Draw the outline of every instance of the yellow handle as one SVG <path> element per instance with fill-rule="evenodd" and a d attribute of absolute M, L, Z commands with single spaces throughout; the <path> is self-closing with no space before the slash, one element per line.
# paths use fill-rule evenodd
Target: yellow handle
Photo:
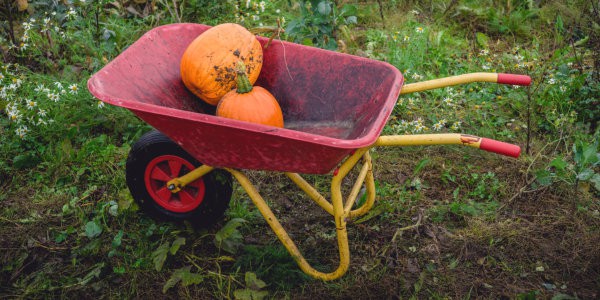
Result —
<path fill-rule="evenodd" d="M 401 94 L 406 94 L 410 93 L 417 92 L 439 88 L 444 87 L 475 82 L 490 82 L 494 83 L 498 82 L 498 73 L 490 73 L 480 72 L 478 73 L 472 73 L 442 78 L 420 82 L 412 83 L 403 85 L 401 92 Z"/>

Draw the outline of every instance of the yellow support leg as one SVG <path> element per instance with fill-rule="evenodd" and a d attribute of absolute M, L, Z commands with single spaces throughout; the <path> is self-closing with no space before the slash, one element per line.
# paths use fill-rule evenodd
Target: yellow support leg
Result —
<path fill-rule="evenodd" d="M 333 207 L 331 203 L 327 200 L 310 184 L 303 179 L 299 174 L 286 172 L 286 176 L 292 180 L 297 186 L 323 209 L 330 214 L 333 215 Z"/>
<path fill-rule="evenodd" d="M 366 187 L 366 200 L 364 204 L 357 209 L 349 211 L 349 218 L 355 218 L 361 216 L 369 212 L 373 206 L 376 195 L 375 185 L 373 171 L 373 167 L 370 155 L 368 151 L 363 155 L 364 163 L 363 169 L 365 166 L 367 167 L 366 176 L 364 183 Z"/>
<path fill-rule="evenodd" d="M 247 177 L 241 171 L 226 168 L 236 179 L 244 189 L 278 238 L 297 263 L 302 271 L 315 278 L 327 281 L 336 279 L 342 276 L 349 269 L 350 255 L 346 224 L 350 217 L 365 214 L 373 206 L 375 195 L 375 188 L 372 170 L 372 163 L 368 153 L 369 147 L 358 150 L 344 162 L 333 176 L 331 184 L 331 202 L 329 202 L 299 175 L 295 173 L 285 173 L 294 182 L 320 206 L 334 217 L 339 255 L 339 265 L 333 272 L 327 273 L 316 270 L 308 263 L 271 210 L 268 205 Z M 344 204 L 341 188 L 343 180 L 362 157 L 364 164 L 349 196 Z M 357 210 L 350 210 L 364 181 L 367 187 L 367 199 L 365 204 Z"/>
<path fill-rule="evenodd" d="M 345 160 L 333 176 L 331 184 L 331 202 L 327 201 L 319 192 L 296 173 L 284 173 L 323 209 L 333 216 L 335 222 L 338 248 L 339 252 L 339 265 L 333 272 L 327 273 L 316 270 L 308 263 L 271 210 L 268 205 L 247 177 L 241 172 L 235 169 L 225 168 L 239 182 L 278 238 L 297 263 L 302 271 L 315 278 L 323 280 L 333 280 L 342 276 L 349 269 L 350 255 L 346 225 L 349 218 L 359 216 L 368 212 L 374 204 L 375 194 L 375 188 L 372 167 L 372 162 L 368 152 L 369 148 L 359 149 Z M 204 165 L 183 176 L 170 181 L 166 184 L 172 187 L 171 191 L 175 193 L 188 184 L 198 179 L 215 168 Z M 345 203 L 342 195 L 341 188 L 343 180 L 362 158 L 363 165 L 348 197 Z M 351 209 L 364 183 L 366 187 L 366 201 L 361 207 L 355 210 Z"/>
<path fill-rule="evenodd" d="M 288 251 L 299 266 L 302 271 L 315 278 L 323 280 L 333 280 L 342 276 L 347 270 L 349 266 L 349 251 L 345 217 L 344 218 L 343 209 L 341 198 L 337 197 L 332 197 L 333 209 L 333 215 L 335 220 L 340 260 L 338 268 L 334 271 L 330 273 L 321 272 L 313 268 L 305 259 L 264 200 L 246 176 L 242 173 L 236 170 L 230 169 L 226 169 L 232 174 L 248 194 L 250 198 L 259 210 L 262 215 L 274 232 L 280 241 Z"/>
<path fill-rule="evenodd" d="M 357 154 L 354 155 L 360 159 L 362 153 L 363 163 L 362 168 L 350 194 L 348 196 L 344 208 L 345 213 L 349 215 L 350 218 L 354 218 L 365 214 L 371 209 L 374 204 L 375 196 L 375 188 L 372 161 L 369 153 L 366 149 L 361 151 Z M 297 186 L 323 209 L 330 214 L 333 215 L 333 205 L 315 189 L 311 184 L 307 182 L 297 173 L 285 173 L 287 177 L 291 179 Z M 355 202 L 358 195 L 363 184 L 366 186 L 366 201 L 362 206 L 352 211 L 351 208 Z M 349 159 L 349 169 L 351 169 L 359 160 Z"/>

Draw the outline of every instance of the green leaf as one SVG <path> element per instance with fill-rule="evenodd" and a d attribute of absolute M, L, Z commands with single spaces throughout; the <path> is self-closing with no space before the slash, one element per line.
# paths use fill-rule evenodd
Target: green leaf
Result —
<path fill-rule="evenodd" d="M 263 281 L 257 278 L 256 274 L 252 272 L 246 272 L 245 275 L 245 279 L 246 287 L 255 290 L 259 290 L 265 287 L 266 287 L 266 283 Z"/>
<path fill-rule="evenodd" d="M 239 289 L 234 291 L 234 299 L 237 300 L 251 300 L 253 299 L 252 294 L 253 290 L 247 289 Z"/>
<path fill-rule="evenodd" d="M 598 162 L 598 157 L 596 147 L 595 145 L 586 145 L 583 152 L 583 165 L 588 165 L 586 164 L 592 165 Z"/>
<path fill-rule="evenodd" d="M 380 206 L 376 206 L 372 209 L 366 214 L 362 217 L 361 218 L 354 221 L 353 224 L 358 224 L 363 223 L 382 214 L 382 213 L 386 212 L 387 208 L 387 207 L 383 205 L 378 205 Z"/>
<path fill-rule="evenodd" d="M 86 223 L 85 228 L 85 234 L 87 237 L 91 239 L 96 237 L 99 236 L 102 232 L 103 231 L 101 226 L 99 225 L 97 221 L 93 220 Z"/>
<path fill-rule="evenodd" d="M 594 174 L 590 180 L 590 181 L 594 186 L 594 188 L 598 191 L 600 191 L 600 174 Z"/>
<path fill-rule="evenodd" d="M 55 241 L 56 243 L 60 243 L 64 242 L 67 238 L 68 237 L 68 233 L 64 231 L 60 233 L 56 236 Z"/>
<path fill-rule="evenodd" d="M 118 199 L 117 204 L 119 211 L 126 211 L 130 209 L 134 211 L 136 210 L 135 207 L 133 198 L 130 193 L 128 189 L 123 189 L 118 192 Z"/>
<path fill-rule="evenodd" d="M 551 185 L 553 181 L 553 177 L 552 173 L 546 170 L 539 170 L 535 172 L 536 177 L 536 181 L 541 185 L 543 186 L 547 186 Z"/>
<path fill-rule="evenodd" d="M 329 1 L 322 1 L 318 3 L 317 8 L 317 12 L 322 15 L 327 16 L 331 13 L 332 10 L 331 5 Z"/>
<path fill-rule="evenodd" d="M 423 158 L 425 159 L 420 160 L 417 164 L 413 171 L 414 175 L 418 174 L 430 161 L 431 160 L 427 158 Z"/>
<path fill-rule="evenodd" d="M 234 218 L 229 221 L 223 228 L 216 233 L 214 241 L 215 245 L 219 248 L 230 253 L 235 254 L 240 246 L 242 245 L 243 238 L 241 234 L 237 229 L 240 226 L 246 221 L 240 218 Z"/>
<path fill-rule="evenodd" d="M 20 154 L 22 155 L 18 155 L 13 158 L 13 167 L 17 169 L 23 169 L 30 168 L 35 166 L 39 163 L 40 159 L 35 156 L 31 154 Z"/>
<path fill-rule="evenodd" d="M 151 255 L 154 265 L 156 271 L 161 271 L 170 249 L 169 243 L 167 242 L 168 243 L 164 243 L 155 250 Z"/>
<path fill-rule="evenodd" d="M 439 46 L 442 44 L 442 38 L 445 32 L 446 31 L 442 30 L 437 33 L 433 42 L 434 42 L 434 45 Z"/>
<path fill-rule="evenodd" d="M 110 201 L 108 205 L 109 205 L 108 213 L 112 216 L 117 216 L 118 214 L 118 210 L 119 208 L 117 202 L 113 201 Z"/>
<path fill-rule="evenodd" d="M 558 157 L 556 158 L 548 165 L 562 171 L 566 168 L 568 164 L 562 158 Z"/>
<path fill-rule="evenodd" d="M 112 247 L 115 248 L 119 247 L 120 246 L 122 242 L 122 238 L 124 233 L 123 230 L 119 230 L 119 231 L 115 236 L 113 239 L 112 243 Z"/>
<path fill-rule="evenodd" d="M 239 300 L 259 300 L 263 299 L 268 295 L 268 291 L 258 291 L 250 289 L 239 289 L 234 291 L 234 299 Z"/>
<path fill-rule="evenodd" d="M 358 23 L 357 18 L 356 16 L 350 16 L 346 18 L 345 21 L 346 24 L 356 24 Z"/>
<path fill-rule="evenodd" d="M 342 15 L 347 15 L 352 16 L 355 18 L 357 17 L 355 16 L 358 12 L 358 8 L 354 5 L 350 4 L 344 4 L 340 11 L 341 16 Z"/>
<path fill-rule="evenodd" d="M 558 14 L 556 19 L 555 26 L 556 30 L 561 33 L 564 32 L 564 23 L 562 18 L 560 14 Z"/>
<path fill-rule="evenodd" d="M 176 253 L 182 245 L 185 245 L 186 239 L 182 237 L 178 237 L 172 244 L 170 248 L 170 252 L 172 255 L 176 254 Z"/>
<path fill-rule="evenodd" d="M 460 187 L 458 187 L 453 191 L 452 195 L 453 193 L 453 199 L 455 200 L 459 200 L 460 192 Z"/>
<path fill-rule="evenodd" d="M 555 295 L 550 299 L 553 300 L 578 300 L 579 298 L 565 294 L 560 293 Z"/>
<path fill-rule="evenodd" d="M 70 158 L 73 155 L 74 151 L 71 141 L 69 138 L 66 138 L 62 140 L 60 144 L 60 150 L 62 151 L 62 155 L 66 158 Z"/>
<path fill-rule="evenodd" d="M 181 276 L 183 286 L 187 286 L 200 283 L 204 280 L 204 276 L 200 274 L 196 273 L 192 273 L 188 271 L 182 273 Z"/>
<path fill-rule="evenodd" d="M 589 40 L 589 36 L 588 36 L 584 37 L 585 38 L 579 40 L 573 44 L 573 46 L 578 47 L 584 46 Z"/>
<path fill-rule="evenodd" d="M 488 49 L 489 47 L 489 37 L 483 33 L 479 32 L 477 32 L 476 35 L 476 41 L 479 46 L 484 49 Z"/>
<path fill-rule="evenodd" d="M 595 174 L 593 170 L 589 168 L 582 170 L 581 172 L 577 174 L 577 179 L 582 181 L 586 181 L 591 179 L 594 174 Z"/>
<path fill-rule="evenodd" d="M 584 168 L 596 164 L 600 160 L 599 156 L 597 152 L 597 144 L 585 144 L 580 141 L 573 145 L 574 155 L 574 160 L 576 163 L 578 168 Z"/>
<path fill-rule="evenodd" d="M 80 279 L 79 282 L 80 285 L 85 285 L 95 278 L 99 278 L 101 274 L 103 267 L 104 269 L 105 263 L 103 262 L 96 264 L 90 272 L 89 271 L 84 278 Z"/>
<path fill-rule="evenodd" d="M 183 286 L 188 286 L 194 284 L 199 284 L 204 280 L 204 276 L 200 274 L 191 272 L 191 266 L 186 266 L 179 269 L 175 270 L 171 276 L 164 285 L 162 290 L 163 294 L 167 292 L 170 288 L 174 287 L 177 283 L 181 282 Z"/>

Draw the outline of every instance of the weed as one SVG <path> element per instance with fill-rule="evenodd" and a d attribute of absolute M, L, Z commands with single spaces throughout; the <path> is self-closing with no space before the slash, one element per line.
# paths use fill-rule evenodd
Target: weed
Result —
<path fill-rule="evenodd" d="M 288 289 L 303 283 L 309 280 L 308 276 L 298 269 L 297 265 L 288 252 L 282 245 L 277 244 L 275 245 L 245 245 L 242 253 L 235 262 L 234 267 L 254 272 L 258 277 L 279 288 Z"/>
<path fill-rule="evenodd" d="M 454 190 L 452 194 L 452 202 L 444 201 L 431 208 L 430 211 L 433 221 L 440 222 L 444 221 L 446 217 L 457 217 L 461 218 L 470 217 L 475 217 L 494 218 L 496 212 L 500 205 L 497 200 L 500 196 L 503 188 L 500 182 L 494 173 L 490 172 L 481 174 L 477 173 L 468 173 L 460 176 L 452 175 L 448 170 L 442 173 L 442 182 L 451 185 L 459 185 Z"/>
<path fill-rule="evenodd" d="M 287 35 L 291 37 L 294 42 L 310 45 L 332 50 L 337 49 L 338 45 L 339 31 L 345 26 L 358 23 L 356 15 L 357 10 L 354 5 L 346 4 L 339 9 L 333 1 L 310 0 L 312 1 L 301 1 L 299 5 L 300 11 L 300 18 L 289 20 L 286 30 Z"/>
<path fill-rule="evenodd" d="M 598 166 L 600 166 L 600 151 L 598 138 L 594 142 L 590 143 L 580 140 L 576 141 L 572 148 L 572 156 L 569 160 L 562 157 L 557 157 L 550 161 L 546 167 L 536 171 L 536 185 L 548 186 L 555 182 L 563 182 L 574 187 L 576 187 L 585 192 L 589 191 L 590 186 L 594 188 L 596 192 L 600 192 L 600 175 L 598 172 Z"/>

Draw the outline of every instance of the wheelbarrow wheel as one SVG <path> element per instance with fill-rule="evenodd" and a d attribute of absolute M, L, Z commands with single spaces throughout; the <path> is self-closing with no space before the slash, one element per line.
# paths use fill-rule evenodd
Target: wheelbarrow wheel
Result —
<path fill-rule="evenodd" d="M 146 213 L 155 218 L 170 221 L 181 222 L 186 220 L 196 227 L 206 227 L 212 225 L 222 217 L 229 204 L 232 193 L 232 178 L 230 174 L 221 170 L 214 170 L 201 178 L 189 184 L 176 194 L 167 189 L 166 183 L 172 179 L 183 175 L 202 165 L 178 145 L 160 132 L 154 130 L 145 134 L 132 146 L 126 164 L 126 182 L 134 199 Z"/>

